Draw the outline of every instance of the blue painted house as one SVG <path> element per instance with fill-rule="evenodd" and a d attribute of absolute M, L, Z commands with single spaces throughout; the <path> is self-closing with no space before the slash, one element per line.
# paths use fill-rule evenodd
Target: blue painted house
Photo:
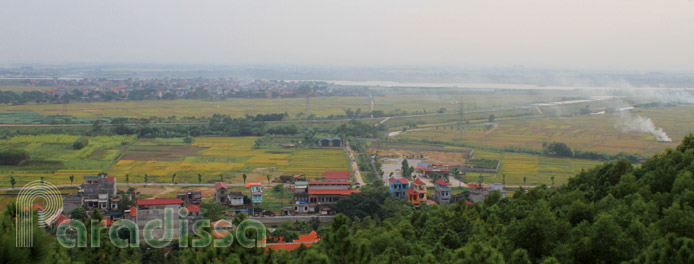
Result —
<path fill-rule="evenodd" d="M 392 197 L 396 199 L 399 199 L 404 200 L 408 197 L 406 192 L 409 188 L 409 183 L 407 179 L 403 178 L 391 178 L 389 181 L 389 191 Z"/>

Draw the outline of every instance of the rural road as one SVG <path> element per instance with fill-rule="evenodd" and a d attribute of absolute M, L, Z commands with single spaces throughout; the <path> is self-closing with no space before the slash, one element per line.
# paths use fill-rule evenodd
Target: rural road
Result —
<path fill-rule="evenodd" d="M 349 141 L 345 141 L 345 146 L 347 151 L 350 158 L 351 165 L 354 172 L 355 177 L 360 186 L 365 186 L 365 184 L 360 173 L 359 168 L 350 146 Z"/>
<path fill-rule="evenodd" d="M 165 183 L 146 183 L 148 184 L 142 183 L 117 183 L 118 186 L 186 186 L 209 187 L 213 187 L 216 185 L 209 183 L 203 184 L 181 183 L 177 184 Z M 60 185 L 53 185 L 58 188 L 71 187 L 78 187 L 80 184 L 64 184 Z M 245 184 L 241 183 L 232 183 L 234 184 L 227 183 L 227 186 L 236 187 L 245 187 Z M 263 183 L 263 185 L 268 186 L 274 186 L 281 183 Z M 2 188 L 0 191 L 8 191 L 14 189 L 10 188 Z M 22 186 L 17 186 L 14 190 L 19 190 Z"/>

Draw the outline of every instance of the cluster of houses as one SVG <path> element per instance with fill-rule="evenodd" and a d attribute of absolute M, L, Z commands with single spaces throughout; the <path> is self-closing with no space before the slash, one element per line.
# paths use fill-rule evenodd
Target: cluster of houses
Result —
<path fill-rule="evenodd" d="M 455 195 L 451 195 L 450 183 L 443 179 L 438 179 L 434 181 L 434 186 L 435 190 L 432 199 L 427 199 L 427 186 L 420 178 L 416 178 L 413 182 L 403 178 L 391 178 L 389 181 L 389 192 L 394 199 L 402 200 L 413 204 L 418 205 L 425 203 L 429 205 L 438 204 L 449 204 L 463 201 L 468 204 L 483 201 L 492 191 L 499 191 L 502 198 L 506 197 L 506 191 L 501 183 L 492 183 L 489 188 L 485 188 L 477 184 L 467 184 L 472 189 Z"/>
<path fill-rule="evenodd" d="M 410 181 L 404 178 L 391 178 L 389 181 L 389 192 L 394 199 L 403 200 L 416 205 L 424 203 L 431 205 L 434 204 L 450 204 L 451 196 L 449 183 L 443 179 L 439 179 L 434 182 L 435 186 L 435 193 L 432 201 L 427 198 L 427 186 L 421 179 L 417 178 L 413 181 Z"/>
<path fill-rule="evenodd" d="M 134 91 L 148 91 L 147 96 L 153 98 L 183 97 L 200 96 L 200 93 L 212 97 L 224 98 L 229 97 L 249 97 L 266 98 L 289 97 L 305 97 L 305 87 L 328 87 L 328 83 L 320 81 L 299 81 L 227 79 L 223 78 L 217 79 L 196 78 L 192 79 L 136 79 L 132 78 L 120 80 L 98 79 L 71 79 L 43 78 L 41 79 L 27 79 L 25 83 L 27 87 L 36 86 L 47 86 L 55 88 L 46 89 L 45 94 L 49 97 L 61 97 L 68 94 L 80 94 L 81 99 L 87 101 L 99 100 L 109 98 L 113 100 L 127 100 Z M 311 92 L 311 96 L 362 96 L 369 95 L 365 89 L 347 89 L 330 87 L 332 88 L 315 89 Z"/>
<path fill-rule="evenodd" d="M 112 221 L 117 218 L 131 219 L 139 224 L 145 224 L 148 220 L 163 218 L 165 208 L 172 208 L 176 212 L 184 206 L 187 210 L 189 218 L 203 217 L 199 206 L 203 200 L 201 191 L 189 190 L 178 193 L 176 198 L 136 199 L 135 194 L 131 194 L 130 200 L 136 200 L 135 206 L 122 210 L 118 207 L 122 198 L 117 192 L 116 179 L 103 173 L 96 176 L 85 176 L 77 194 L 64 197 L 63 212 L 69 212 L 78 207 L 82 207 L 87 211 L 98 209 L 104 217 Z M 282 215 L 309 214 L 332 214 L 330 206 L 343 196 L 358 192 L 358 189 L 353 189 L 349 179 L 350 171 L 327 171 L 322 174 L 322 179 L 308 181 L 301 175 L 296 176 L 292 187 L 293 195 L 293 201 L 292 206 L 282 208 Z M 231 191 L 224 182 L 216 182 L 215 187 L 214 201 L 227 207 L 232 215 L 243 213 L 250 215 L 256 215 L 260 206 L 263 202 L 263 187 L 261 182 L 249 182 L 245 184 L 248 189 L 248 193 Z"/>
<path fill-rule="evenodd" d="M 282 208 L 282 215 L 309 214 L 319 213 L 324 215 L 328 214 L 332 214 L 331 209 L 331 205 L 338 201 L 341 197 L 350 195 L 360 191 L 357 189 L 353 189 L 349 179 L 350 171 L 327 171 L 322 174 L 321 180 L 312 181 L 308 181 L 300 176 L 295 179 L 293 186 L 293 206 L 286 207 Z"/>

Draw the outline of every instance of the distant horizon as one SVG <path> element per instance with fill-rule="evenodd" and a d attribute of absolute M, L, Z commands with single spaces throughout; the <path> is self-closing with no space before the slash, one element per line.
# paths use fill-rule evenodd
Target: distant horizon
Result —
<path fill-rule="evenodd" d="M 492 68 L 522 65 L 529 68 L 557 69 L 561 68 L 640 71 L 694 71 L 694 14 L 694 0 L 671 0 L 656 2 L 647 0 L 613 1 L 588 0 L 584 1 L 529 0 L 521 2 L 438 1 L 430 2 L 394 0 L 372 1 L 359 0 L 347 1 L 301 0 L 285 2 L 211 0 L 202 2 L 153 0 L 145 2 L 129 0 L 113 2 L 78 0 L 60 1 L 9 1 L 0 12 L 0 61 L 7 63 L 106 63 L 129 64 L 135 62 L 161 64 L 350 65 L 418 65 L 424 67 L 459 67 Z"/>

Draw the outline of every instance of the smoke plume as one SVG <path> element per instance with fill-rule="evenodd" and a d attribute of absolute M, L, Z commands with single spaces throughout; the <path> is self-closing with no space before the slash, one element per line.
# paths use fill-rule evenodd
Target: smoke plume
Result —
<path fill-rule="evenodd" d="M 666 142 L 671 142 L 672 140 L 662 128 L 657 128 L 651 119 L 647 117 L 643 117 L 639 115 L 633 116 L 627 111 L 622 111 L 619 119 L 617 125 L 622 131 L 627 132 L 631 132 L 631 131 L 643 133 L 647 133 L 651 134 L 655 136 L 657 141 Z"/>

